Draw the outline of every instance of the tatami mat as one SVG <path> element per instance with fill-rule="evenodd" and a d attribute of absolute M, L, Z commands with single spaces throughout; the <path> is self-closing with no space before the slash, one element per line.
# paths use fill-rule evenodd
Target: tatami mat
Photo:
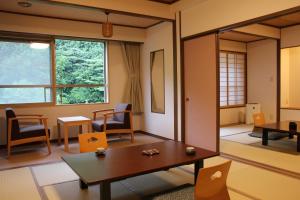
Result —
<path fill-rule="evenodd" d="M 251 132 L 253 129 L 253 125 L 241 124 L 239 125 L 230 126 L 222 127 L 220 129 L 220 135 L 221 137 L 231 135 L 240 133 Z"/>
<path fill-rule="evenodd" d="M 295 155 L 284 153 L 274 151 L 266 149 L 259 148 L 248 145 L 245 145 L 235 142 L 220 139 L 220 151 L 223 153 L 229 154 L 234 156 L 264 164 L 272 166 L 297 173 L 300 173 L 300 157 L 299 155 Z"/>
<path fill-rule="evenodd" d="M 230 135 L 222 137 L 223 140 L 230 140 L 228 141 L 238 142 L 244 144 L 250 144 L 260 142 L 263 140 L 260 138 L 248 136 L 249 132 L 245 132 L 247 133 L 242 133 Z"/>
<path fill-rule="evenodd" d="M 34 179 L 31 173 L 29 168 L 18 168 L 20 169 L 16 169 L 0 171 L 0 199 L 3 200 L 39 200 L 41 199 L 38 191 L 35 184 Z"/>
<path fill-rule="evenodd" d="M 40 186 L 51 185 L 64 182 L 78 180 L 79 178 L 71 168 L 64 162 L 58 162 L 60 163 L 56 163 L 43 165 L 32 167 L 32 170 L 34 174 L 39 185 Z"/>
<path fill-rule="evenodd" d="M 46 194 L 48 199 L 51 200 L 99 200 L 100 198 L 100 189 L 99 185 L 91 186 L 87 189 L 85 190 L 81 190 L 79 186 L 79 182 L 78 181 L 75 181 L 71 182 L 67 182 L 60 184 L 53 185 L 44 187 L 44 191 Z M 112 199 L 115 200 L 140 200 L 140 198 L 134 193 L 129 190 L 121 184 L 118 182 L 116 182 L 111 185 L 111 189 Z"/>

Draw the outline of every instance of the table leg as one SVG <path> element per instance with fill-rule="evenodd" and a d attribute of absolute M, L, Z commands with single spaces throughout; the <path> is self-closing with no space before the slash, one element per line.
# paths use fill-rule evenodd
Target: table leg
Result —
<path fill-rule="evenodd" d="M 92 132 L 92 123 L 90 123 L 92 122 L 88 123 L 88 131 L 89 133 Z"/>
<path fill-rule="evenodd" d="M 63 127 L 64 127 L 64 148 L 65 152 L 68 152 L 69 151 L 68 140 L 68 127 L 65 123 Z"/>
<path fill-rule="evenodd" d="M 111 195 L 110 182 L 101 182 L 100 185 L 100 200 L 111 200 Z"/>
<path fill-rule="evenodd" d="M 59 121 L 57 119 L 57 129 L 58 141 L 58 145 L 62 144 L 61 143 L 61 130 Z"/>
<path fill-rule="evenodd" d="M 83 125 L 79 125 L 79 134 L 82 134 L 83 130 Z"/>
<path fill-rule="evenodd" d="M 268 145 L 268 129 L 265 129 L 264 127 L 263 132 L 262 141 L 262 145 Z"/>
<path fill-rule="evenodd" d="M 79 184 L 81 189 L 87 189 L 88 187 L 89 186 L 80 179 Z"/>
<path fill-rule="evenodd" d="M 297 137 L 297 152 L 300 152 L 300 134 L 298 132 Z"/>
<path fill-rule="evenodd" d="M 203 168 L 204 164 L 203 165 L 203 160 L 199 160 L 195 162 L 194 165 L 194 184 L 196 184 L 197 180 L 197 178 L 199 171 L 200 168 Z"/>

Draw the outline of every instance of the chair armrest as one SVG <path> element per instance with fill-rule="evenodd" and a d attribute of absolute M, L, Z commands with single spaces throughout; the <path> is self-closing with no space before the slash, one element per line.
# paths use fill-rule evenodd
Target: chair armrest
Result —
<path fill-rule="evenodd" d="M 131 111 L 127 110 L 123 111 L 115 112 L 111 112 L 103 114 L 105 116 L 117 114 L 126 113 L 131 113 Z"/>
<path fill-rule="evenodd" d="M 18 120 L 35 120 L 33 119 L 42 120 L 46 120 L 49 118 L 43 117 L 35 117 L 29 116 L 25 117 L 26 116 L 22 117 L 9 118 L 9 121 Z"/>
<path fill-rule="evenodd" d="M 41 117 L 44 115 L 40 114 L 19 114 L 15 116 L 17 117 L 21 117 L 34 116 Z"/>
<path fill-rule="evenodd" d="M 93 120 L 96 120 L 96 117 L 97 113 L 110 112 L 114 110 L 115 109 L 107 109 L 103 110 L 97 110 L 93 111 Z"/>

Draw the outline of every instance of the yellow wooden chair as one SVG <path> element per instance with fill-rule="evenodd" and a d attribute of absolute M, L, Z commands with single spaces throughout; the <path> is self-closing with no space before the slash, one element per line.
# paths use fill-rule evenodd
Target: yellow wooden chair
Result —
<path fill-rule="evenodd" d="M 254 125 L 257 126 L 265 124 L 265 120 L 264 113 L 260 112 L 261 113 L 257 113 L 253 114 L 253 117 Z"/>
<path fill-rule="evenodd" d="M 106 149 L 108 147 L 106 135 L 104 132 L 95 132 L 93 133 L 88 133 L 80 134 L 79 137 L 80 153 L 89 152 L 96 152 L 97 148 L 102 147 Z"/>
<path fill-rule="evenodd" d="M 198 200 L 230 200 L 226 184 L 226 182 L 229 170 L 231 165 L 231 161 L 227 161 L 227 162 L 214 166 L 201 169 L 200 170 L 198 174 L 195 189 L 195 199 Z"/>

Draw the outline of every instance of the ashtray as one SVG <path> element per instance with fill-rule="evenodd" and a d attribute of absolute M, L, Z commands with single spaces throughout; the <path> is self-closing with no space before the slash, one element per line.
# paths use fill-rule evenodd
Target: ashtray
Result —
<path fill-rule="evenodd" d="M 186 147 L 186 154 L 190 155 L 194 155 L 196 152 L 194 147 Z"/>
<path fill-rule="evenodd" d="M 97 149 L 95 153 L 97 156 L 100 156 L 103 155 L 101 156 L 105 155 L 105 148 L 101 147 L 97 148 Z"/>

